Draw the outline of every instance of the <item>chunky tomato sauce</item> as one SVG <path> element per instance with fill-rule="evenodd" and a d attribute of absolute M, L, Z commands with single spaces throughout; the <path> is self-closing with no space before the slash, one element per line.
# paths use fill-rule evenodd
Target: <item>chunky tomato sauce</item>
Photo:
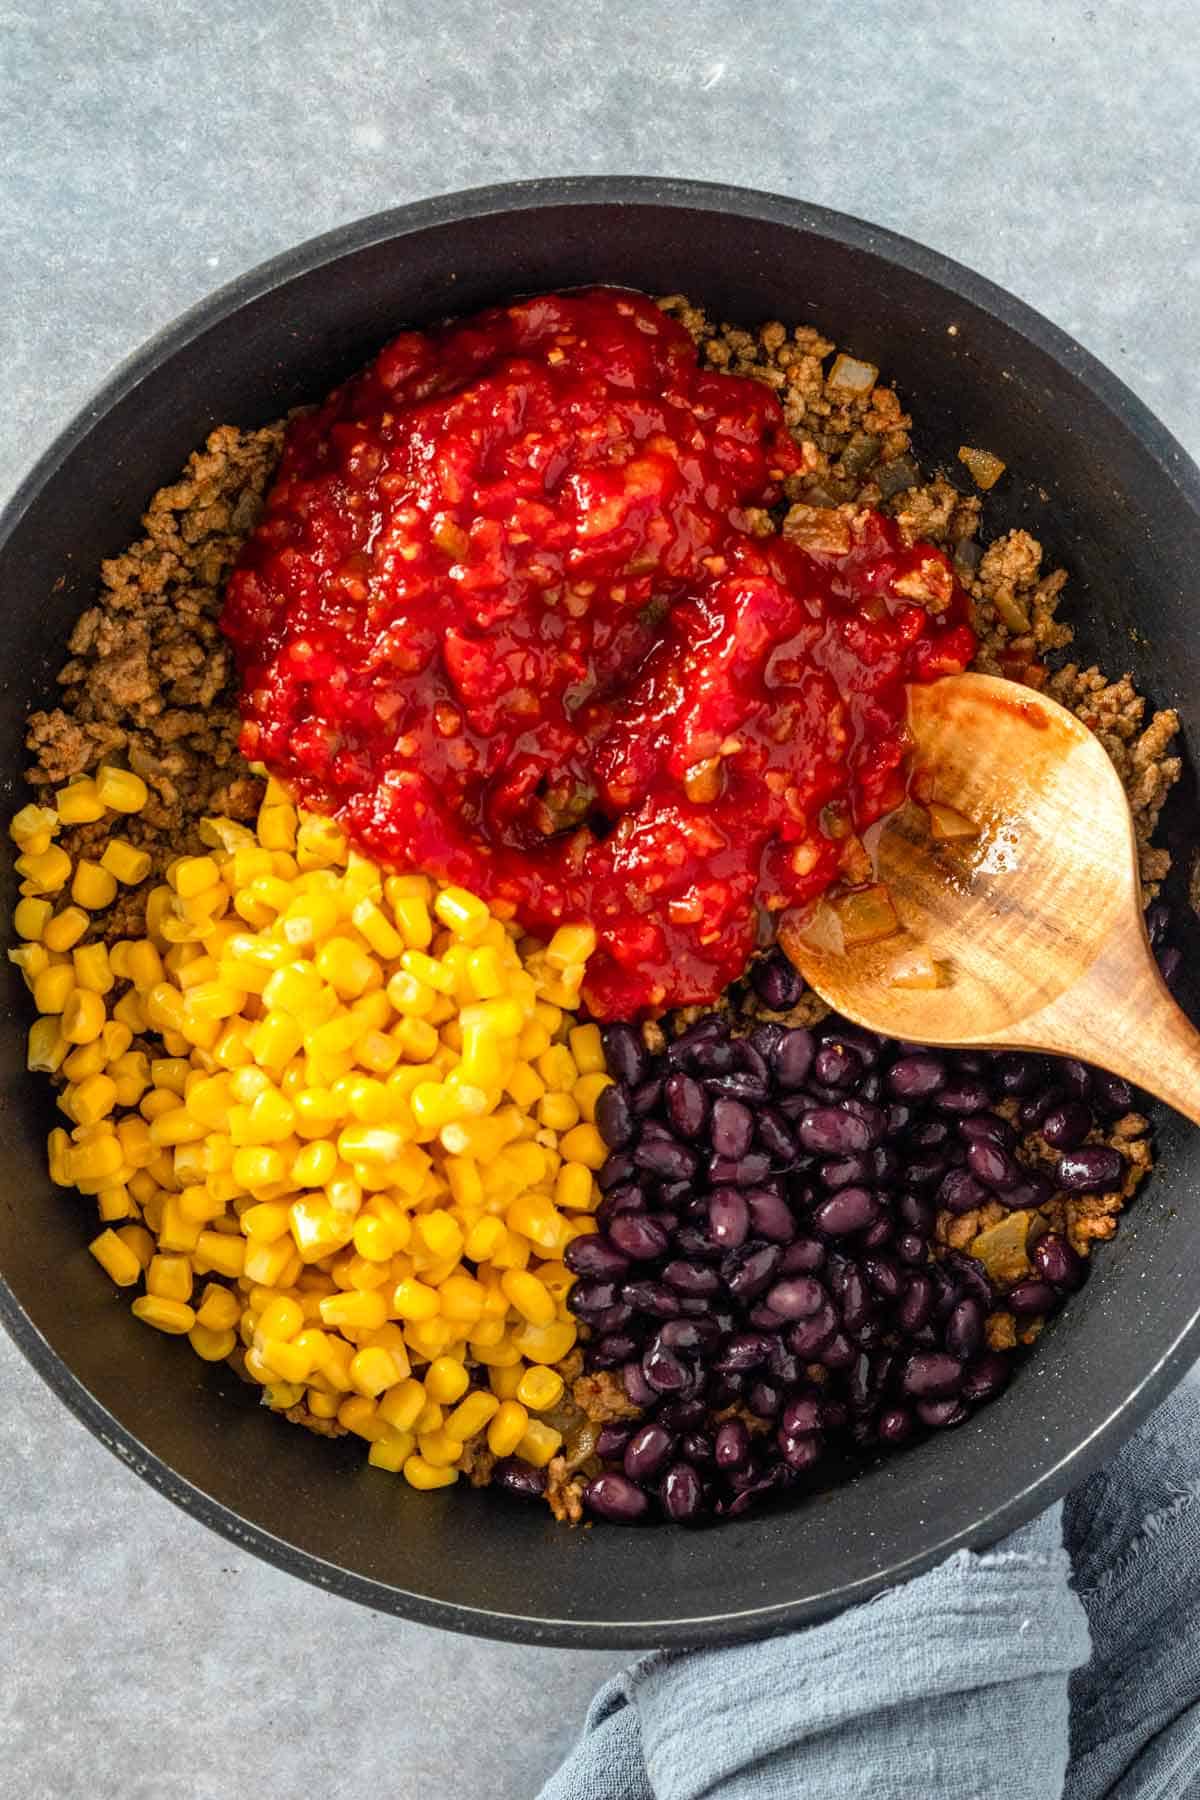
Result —
<path fill-rule="evenodd" d="M 528 299 L 428 333 L 404 333 L 314 413 L 294 421 L 265 513 L 230 580 L 223 625 L 237 652 L 243 685 L 243 747 L 378 858 L 462 883 L 543 933 L 568 920 L 589 920 L 599 935 L 585 993 L 597 1017 L 712 999 L 745 968 L 765 913 L 811 900 L 836 877 L 848 837 L 901 799 L 905 683 L 963 669 L 974 647 L 962 595 L 942 554 L 925 544 L 904 550 L 890 521 L 865 511 L 838 554 L 752 534 L 746 509 L 772 507 L 801 461 L 773 392 L 750 380 L 700 370 L 688 334 L 644 297 L 615 289 Z"/>

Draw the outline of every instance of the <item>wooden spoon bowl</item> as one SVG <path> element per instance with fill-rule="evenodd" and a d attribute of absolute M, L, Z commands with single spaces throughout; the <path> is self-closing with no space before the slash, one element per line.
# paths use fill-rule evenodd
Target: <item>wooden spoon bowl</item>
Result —
<path fill-rule="evenodd" d="M 1146 936 L 1132 820 L 1122 784 L 1100 741 L 1070 712 L 1031 688 L 990 676 L 966 673 L 909 689 L 914 798 L 871 830 L 866 839 L 901 926 L 899 933 L 867 943 L 845 944 L 831 908 L 819 908 L 811 920 L 784 918 L 780 943 L 811 987 L 844 1016 L 882 1034 L 936 1045 L 1034 1049 L 1076 1056 L 1137 1082 L 1200 1123 L 1200 1037 L 1174 1003 L 1161 978 Z M 961 814 L 972 834 L 940 841 L 934 834 L 929 802 Z M 919 988 L 904 985 L 914 962 L 932 959 L 939 985 Z"/>

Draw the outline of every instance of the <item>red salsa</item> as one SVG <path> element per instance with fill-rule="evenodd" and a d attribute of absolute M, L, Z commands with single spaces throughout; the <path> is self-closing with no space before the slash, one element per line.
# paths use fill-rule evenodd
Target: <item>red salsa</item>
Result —
<path fill-rule="evenodd" d="M 603 289 L 531 299 L 429 332 L 401 334 L 318 410 L 293 422 L 263 517 L 230 580 L 223 625 L 237 652 L 243 688 L 243 748 L 380 860 L 462 883 L 538 932 L 587 919 L 598 935 L 584 996 L 600 1018 L 712 999 L 746 968 L 764 914 L 813 900 L 837 875 L 848 837 L 898 803 L 903 791 L 904 683 L 963 669 L 974 649 L 963 596 L 942 553 L 926 544 L 904 549 L 892 522 L 865 509 L 835 550 L 753 533 L 802 463 L 773 392 L 754 381 L 699 369 L 691 338 L 644 296 Z"/>

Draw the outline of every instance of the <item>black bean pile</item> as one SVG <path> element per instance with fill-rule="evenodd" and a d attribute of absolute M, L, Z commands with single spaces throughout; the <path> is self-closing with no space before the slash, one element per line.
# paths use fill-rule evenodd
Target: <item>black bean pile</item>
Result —
<path fill-rule="evenodd" d="M 611 1153 L 599 1176 L 598 1233 L 572 1242 L 565 1260 L 578 1279 L 567 1302 L 587 1330 L 586 1367 L 617 1372 L 642 1416 L 605 1425 L 596 1450 L 607 1466 L 587 1484 L 583 1501 L 594 1516 L 626 1524 L 660 1515 L 681 1523 L 740 1515 L 812 1470 L 828 1454 L 877 1452 L 959 1424 L 1006 1386 L 1012 1358 L 987 1348 L 986 1318 L 1000 1303 L 1024 1322 L 1050 1314 L 1084 1280 L 1086 1265 L 1061 1234 L 1048 1231 L 1033 1247 L 1033 1273 L 1000 1297 L 977 1259 L 934 1244 L 938 1210 L 965 1213 L 991 1199 L 1010 1209 L 1038 1207 L 1056 1192 L 1106 1192 L 1123 1184 L 1126 1159 L 1109 1145 L 1085 1143 L 1090 1131 L 1131 1108 L 1128 1084 L 1076 1062 L 1019 1053 L 950 1052 L 880 1038 L 832 1015 L 812 1030 L 761 1021 L 744 1032 L 716 1013 L 702 1016 L 655 1055 L 633 1025 L 611 1024 L 603 1036 L 613 1086 L 602 1095 L 596 1119 Z M 769 1010 L 786 1010 L 800 997 L 799 979 L 778 953 L 756 964 L 753 984 Z M 1054 1177 L 1022 1160 L 1020 1133 L 1036 1127 L 1060 1154 Z M 1003 1099 L 1017 1102 L 1017 1127 L 995 1110 Z"/>

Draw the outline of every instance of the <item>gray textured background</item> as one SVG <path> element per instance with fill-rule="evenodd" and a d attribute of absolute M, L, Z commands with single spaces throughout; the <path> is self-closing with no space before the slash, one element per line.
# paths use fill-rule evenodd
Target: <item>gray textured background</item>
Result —
<path fill-rule="evenodd" d="M 776 5 L 547 0 L 479 6 L 451 0 L 44 0 L 0 9 L 0 368 L 0 498 L 115 363 L 187 305 L 262 258 L 351 217 L 440 190 L 521 176 L 595 172 L 686 174 L 792 192 L 904 231 L 967 262 L 1034 303 L 1109 363 L 1200 454 L 1200 13 L 1193 0 L 1009 0 L 990 8 L 930 0 L 777 0 Z M 527 1800 L 574 1732 L 586 1696 L 614 1659 L 461 1641 L 364 1612 L 255 1563 L 158 1499 L 86 1435 L 2 1341 L 0 1428 L 0 1656 L 0 1790 L 30 1800 L 212 1800 L 245 1790 L 259 1800 L 377 1795 L 393 1800 Z"/>

